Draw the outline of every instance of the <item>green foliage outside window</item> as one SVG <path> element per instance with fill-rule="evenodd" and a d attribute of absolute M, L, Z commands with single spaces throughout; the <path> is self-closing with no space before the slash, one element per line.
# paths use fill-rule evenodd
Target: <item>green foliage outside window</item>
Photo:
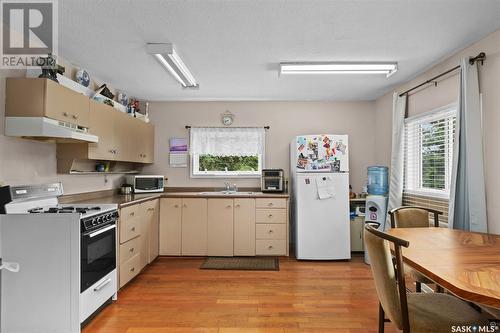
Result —
<path fill-rule="evenodd" d="M 445 190 L 446 172 L 446 143 L 448 139 L 446 134 L 446 123 L 442 121 L 435 121 L 421 125 L 421 155 L 422 167 L 421 171 L 422 187 L 441 190 Z"/>
<path fill-rule="evenodd" d="M 257 155 L 251 156 L 226 156 L 204 155 L 199 155 L 199 171 L 241 171 L 254 171 L 258 170 L 258 164 L 259 160 Z"/>

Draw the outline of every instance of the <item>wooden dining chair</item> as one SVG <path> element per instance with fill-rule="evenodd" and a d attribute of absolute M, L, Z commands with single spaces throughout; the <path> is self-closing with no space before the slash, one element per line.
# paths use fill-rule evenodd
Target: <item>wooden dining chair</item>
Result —
<path fill-rule="evenodd" d="M 415 206 L 402 206 L 389 211 L 390 220 L 391 224 L 391 228 L 417 228 L 428 227 L 430 226 L 429 219 L 429 214 L 433 215 L 433 227 L 439 227 L 439 216 L 443 214 L 441 211 L 423 207 Z M 419 272 L 409 267 L 406 268 L 407 273 L 415 282 L 415 288 L 417 292 L 421 292 L 421 287 L 422 283 L 429 284 L 434 284 L 434 282 Z M 441 286 L 436 286 L 436 291 L 442 291 Z"/>
<path fill-rule="evenodd" d="M 450 332 L 453 325 L 488 325 L 488 319 L 465 302 L 453 296 L 442 293 L 413 293 L 407 294 L 406 290 L 403 260 L 402 255 L 402 248 L 410 245 L 408 241 L 393 236 L 366 225 L 364 235 L 366 249 L 368 253 L 377 294 L 380 302 L 379 307 L 379 333 L 384 333 L 385 314 L 397 328 L 405 333 L 433 333 Z M 394 260 L 390 250 L 391 242 L 394 250 Z"/>

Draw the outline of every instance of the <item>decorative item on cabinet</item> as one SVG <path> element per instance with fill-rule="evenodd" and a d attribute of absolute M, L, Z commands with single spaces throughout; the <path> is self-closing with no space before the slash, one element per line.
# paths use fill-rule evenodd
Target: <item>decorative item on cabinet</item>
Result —
<path fill-rule="evenodd" d="M 81 85 L 85 87 L 89 87 L 91 78 L 90 77 L 89 73 L 84 69 L 79 69 L 75 74 L 75 81 Z"/>
<path fill-rule="evenodd" d="M 42 69 L 42 73 L 37 77 L 42 78 L 46 78 L 58 83 L 57 74 L 64 74 L 65 70 L 63 66 L 56 64 L 56 56 L 49 53 L 46 58 L 40 57 L 35 61 Z"/>
<path fill-rule="evenodd" d="M 127 106 L 128 104 L 128 97 L 126 93 L 122 91 L 119 91 L 117 94 L 117 102 L 118 102 L 124 106 Z"/>
<path fill-rule="evenodd" d="M 110 91 L 106 84 L 102 84 L 96 91 L 96 94 L 99 94 L 104 96 L 110 99 L 112 99 L 114 98 L 114 94 Z"/>

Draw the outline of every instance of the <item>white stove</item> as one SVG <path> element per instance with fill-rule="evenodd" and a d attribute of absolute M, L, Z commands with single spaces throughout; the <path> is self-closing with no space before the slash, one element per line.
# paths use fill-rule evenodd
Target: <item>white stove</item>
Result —
<path fill-rule="evenodd" d="M 62 183 L 53 184 L 6 187 L 0 189 L 0 211 L 6 214 L 0 216 L 0 256 L 6 261 L 14 261 L 20 265 L 19 273 L 5 272 L 1 286 L 2 303 L 0 331 L 30 331 L 30 327 L 37 327 L 39 332 L 46 323 L 60 327 L 61 331 L 80 332 L 80 326 L 112 299 L 116 299 L 117 288 L 116 255 L 116 230 L 118 211 L 116 204 L 60 204 L 57 198 L 63 194 Z M 20 318 L 15 313 L 23 313 L 27 306 L 31 313 L 40 313 L 39 317 L 33 315 L 32 322 Z M 64 303 L 60 301 L 68 299 L 69 303 Z M 51 298 L 54 302 L 51 309 Z"/>

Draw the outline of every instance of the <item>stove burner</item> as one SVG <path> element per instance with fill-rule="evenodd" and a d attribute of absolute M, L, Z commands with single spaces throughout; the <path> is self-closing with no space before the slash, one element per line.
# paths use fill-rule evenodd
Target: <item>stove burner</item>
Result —
<path fill-rule="evenodd" d="M 66 208 L 64 207 L 51 207 L 44 211 L 44 213 L 73 213 L 73 208 L 71 207 Z"/>
<path fill-rule="evenodd" d="M 76 207 L 76 208 L 72 206 L 64 206 L 60 207 L 50 207 L 45 210 L 42 209 L 44 208 L 39 207 L 28 210 L 29 213 L 77 213 L 84 214 L 92 210 L 93 210 L 97 211 L 102 209 L 101 208 L 97 206 L 93 207 Z"/>
<path fill-rule="evenodd" d="M 97 206 L 95 207 L 77 207 L 75 210 L 76 212 L 81 213 L 85 213 L 91 210 L 100 210 L 101 208 Z"/>

